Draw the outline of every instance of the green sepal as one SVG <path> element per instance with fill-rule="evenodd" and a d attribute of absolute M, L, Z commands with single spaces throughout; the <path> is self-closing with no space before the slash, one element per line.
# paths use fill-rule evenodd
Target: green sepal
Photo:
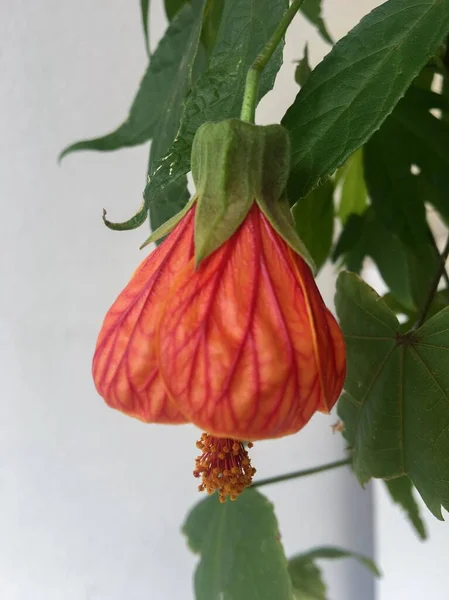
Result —
<path fill-rule="evenodd" d="M 151 243 L 159 240 L 164 237 L 171 232 L 192 207 L 197 198 L 195 195 L 184 207 L 182 210 L 162 224 L 162 225 L 153 232 L 151 234 L 139 248 L 142 249 Z"/>
<path fill-rule="evenodd" d="M 141 207 L 135 215 L 126 221 L 122 222 L 111 222 L 106 218 L 107 212 L 104 208 L 103 211 L 103 216 L 102 216 L 104 224 L 111 230 L 123 231 L 128 230 L 135 229 L 141 226 L 145 221 L 147 216 L 148 210 L 143 202 Z"/>
<path fill-rule="evenodd" d="M 281 125 L 258 126 L 235 119 L 203 124 L 197 131 L 192 148 L 192 173 L 197 192 L 198 204 L 195 216 L 195 257 L 197 265 L 222 245 L 234 234 L 245 219 L 252 205 L 256 202 L 279 235 L 312 266 L 313 261 L 295 231 L 292 217 L 284 196 L 290 169 L 290 145 L 287 131 Z"/>
<path fill-rule="evenodd" d="M 197 265 L 205 258 L 211 254 L 232 236 L 245 219 L 262 185 L 263 159 L 266 140 L 263 128 L 234 119 L 224 121 L 205 123 L 199 128 L 193 141 L 191 162 L 192 174 L 198 197 L 198 203 L 195 219 L 195 257 Z"/>
<path fill-rule="evenodd" d="M 294 251 L 302 257 L 311 269 L 313 274 L 316 274 L 316 266 L 308 250 L 296 232 L 292 215 L 289 204 L 285 196 L 272 203 L 267 202 L 263 199 L 258 199 L 257 204 L 274 229 Z"/>

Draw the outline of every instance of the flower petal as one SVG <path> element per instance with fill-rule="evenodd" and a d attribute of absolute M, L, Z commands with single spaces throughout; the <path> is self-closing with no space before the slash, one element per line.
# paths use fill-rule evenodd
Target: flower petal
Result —
<path fill-rule="evenodd" d="M 187 421 L 175 404 L 168 396 L 159 374 L 155 349 L 155 334 L 164 305 L 166 296 L 169 292 L 174 275 L 186 264 L 193 255 L 193 230 L 194 210 L 191 210 L 180 222 L 166 240 L 142 262 L 127 285 L 108 312 L 99 335 L 93 362 L 93 376 L 98 391 L 108 405 L 129 415 L 147 422 L 162 423 L 183 423 Z"/>
<path fill-rule="evenodd" d="M 341 333 L 324 305 L 308 266 L 278 235 L 257 207 L 253 206 L 244 223 L 232 237 L 195 270 L 193 261 L 186 266 L 174 282 L 160 322 L 159 339 L 160 371 L 167 389 L 187 418 L 201 428 L 215 435 L 250 440 L 278 437 L 299 431 L 316 410 L 330 408 L 338 397 L 344 378 L 344 349 Z"/>
<path fill-rule="evenodd" d="M 323 339 L 321 344 L 318 344 L 318 358 L 320 366 L 320 372 L 322 375 L 322 385 L 323 393 L 322 402 L 319 407 L 319 411 L 327 414 L 331 411 L 339 396 L 343 386 L 346 374 L 346 352 L 344 340 L 341 330 L 333 315 L 327 309 L 326 316 L 328 329 L 327 332 L 327 339 Z"/>

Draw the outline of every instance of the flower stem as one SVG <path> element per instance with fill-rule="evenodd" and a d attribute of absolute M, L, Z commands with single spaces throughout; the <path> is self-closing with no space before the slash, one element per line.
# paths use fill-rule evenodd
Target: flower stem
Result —
<path fill-rule="evenodd" d="M 257 101 L 260 79 L 262 73 L 267 64 L 286 32 L 294 17 L 304 1 L 305 0 L 293 0 L 293 1 L 278 25 L 271 38 L 263 49 L 258 55 L 248 72 L 245 87 L 241 115 L 241 120 L 253 123 L 255 122 L 255 113 Z"/>
<path fill-rule="evenodd" d="M 257 481 L 250 487 L 259 487 L 267 485 L 286 481 L 319 473 L 334 469 L 343 466 L 351 464 L 352 459 L 348 458 L 349 459 L 344 459 L 312 468 L 293 472 Z"/>
<path fill-rule="evenodd" d="M 420 314 L 418 319 L 412 329 L 414 331 L 423 325 L 435 295 L 437 291 L 440 280 L 445 270 L 446 261 L 449 255 L 449 235 L 441 255 L 440 256 L 440 260 L 438 268 L 436 272 Z"/>

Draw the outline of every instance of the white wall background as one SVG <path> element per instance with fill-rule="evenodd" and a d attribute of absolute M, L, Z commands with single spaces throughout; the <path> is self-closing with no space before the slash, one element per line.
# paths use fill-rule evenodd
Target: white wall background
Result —
<path fill-rule="evenodd" d="M 198 432 L 190 426 L 176 428 L 144 425 L 106 408 L 94 390 L 89 371 L 92 353 L 102 316 L 142 257 L 137 247 L 146 236 L 145 229 L 124 233 L 109 232 L 101 222 L 101 210 L 106 207 L 112 220 L 126 219 L 139 205 L 144 182 L 148 148 L 144 147 L 108 154 L 79 153 L 56 165 L 57 154 L 69 141 L 110 131 L 124 118 L 146 63 L 137 0 L 80 0 L 71 3 L 52 0 L 0 2 L 0 192 L 1 210 L 0 373 L 3 391 L 0 406 L 0 596 L 1 600 L 192 600 L 191 577 L 195 562 L 178 530 L 190 506 L 199 499 L 191 472 Z M 369 554 L 373 552 L 372 491 L 362 491 L 345 469 L 265 489 L 275 503 L 287 554 L 322 544 L 336 544 Z M 448 577 L 423 568 L 419 586 L 407 586 L 406 577 L 417 577 L 417 567 L 433 563 L 431 557 L 446 546 L 445 525 L 432 523 L 436 535 L 415 561 L 417 543 L 397 512 L 381 498 L 378 524 L 380 561 L 386 574 L 380 599 L 421 598 L 431 579 L 448 584 Z M 256 444 L 253 455 L 261 477 L 337 459 L 344 454 L 341 438 L 331 434 L 330 426 L 336 419 L 317 416 L 302 433 L 292 438 Z M 326 50 L 311 27 L 298 17 L 289 37 L 284 68 L 278 77 L 277 90 L 265 99 L 259 115 L 261 122 L 278 121 L 297 92 L 291 76 L 306 40 L 310 41 L 312 61 L 317 62 Z M 351 560 L 324 566 L 332 600 L 373 600 L 374 588 L 370 575 Z M 378 2 L 371 0 L 328 0 L 324 5 L 333 35 L 340 37 Z M 153 0 L 151 22 L 153 47 L 165 27 L 161 0 Z M 327 303 L 332 303 L 333 274 L 330 268 L 319 279 Z M 447 598 L 438 587 L 431 599 Z"/>

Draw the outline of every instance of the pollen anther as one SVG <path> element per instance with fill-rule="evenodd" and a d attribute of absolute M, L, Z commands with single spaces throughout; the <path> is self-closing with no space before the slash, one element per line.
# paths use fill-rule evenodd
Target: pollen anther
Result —
<path fill-rule="evenodd" d="M 202 482 L 198 487 L 199 491 L 206 491 L 210 494 L 218 492 L 220 502 L 224 503 L 227 497 L 232 501 L 236 499 L 246 487 L 251 485 L 256 469 L 251 466 L 251 462 L 243 442 L 226 438 L 218 438 L 204 432 L 196 445 L 203 453 L 195 459 L 194 477 L 201 478 Z M 248 443 L 248 447 L 252 447 L 252 443 Z"/>

